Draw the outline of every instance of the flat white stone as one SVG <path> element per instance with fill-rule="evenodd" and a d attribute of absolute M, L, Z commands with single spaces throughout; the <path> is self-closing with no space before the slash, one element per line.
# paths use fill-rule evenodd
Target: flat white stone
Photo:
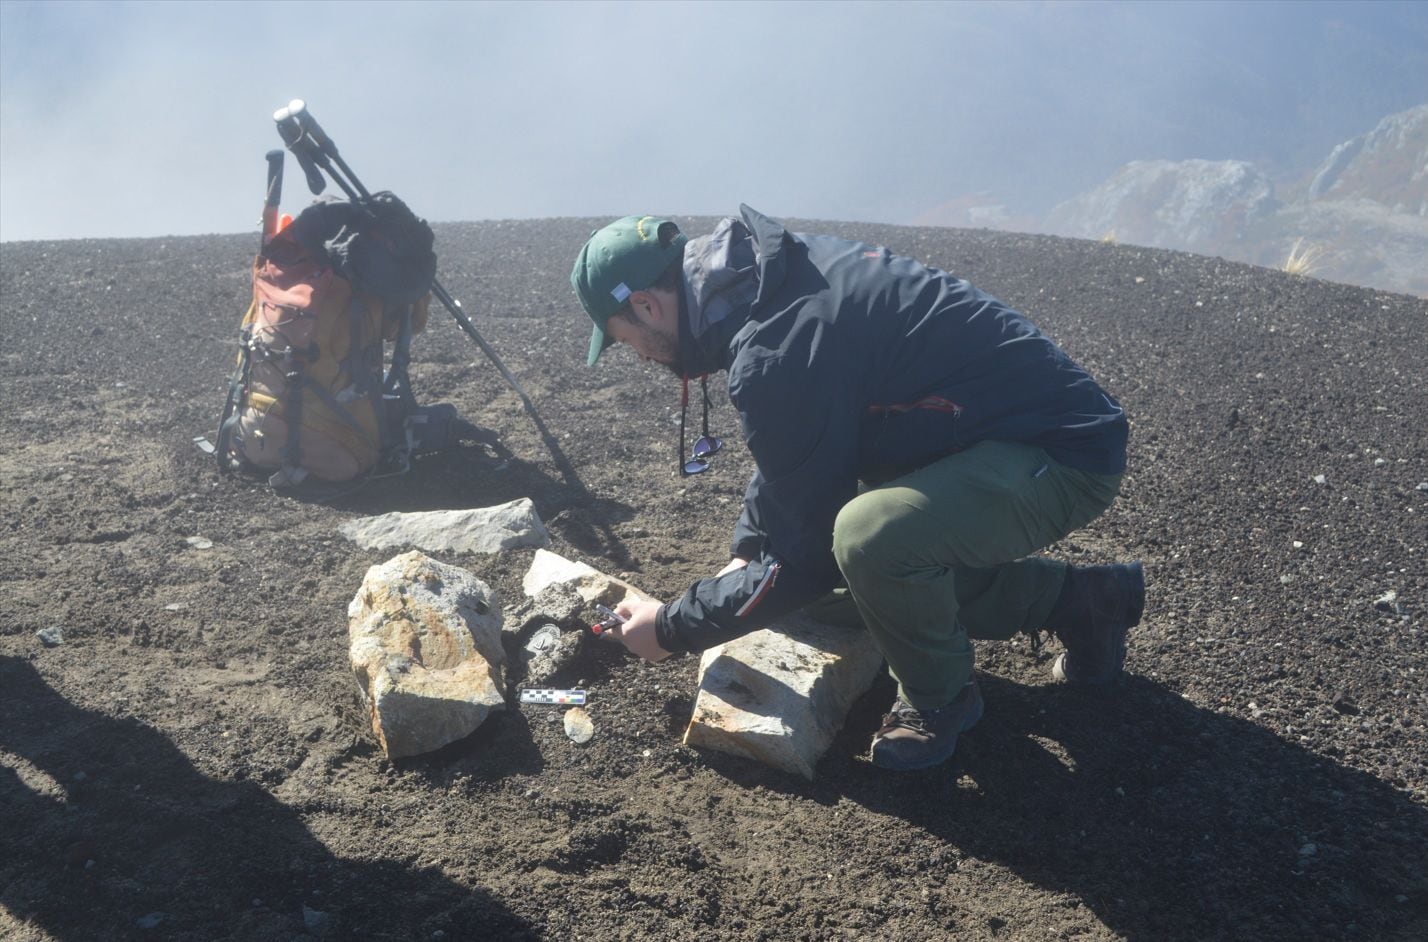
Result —
<path fill-rule="evenodd" d="M 366 700 L 375 736 L 389 758 L 425 753 L 465 737 L 481 725 L 492 711 L 505 707 L 501 674 L 506 655 L 501 642 L 501 609 L 491 590 L 467 570 L 441 563 L 415 550 L 370 568 L 348 610 L 350 661 Z"/>
<path fill-rule="evenodd" d="M 552 586 L 567 585 L 574 589 L 586 603 L 601 603 L 612 607 L 630 595 L 638 599 L 651 599 L 648 594 L 620 579 L 605 574 L 584 563 L 571 560 L 544 549 L 538 549 L 530 567 L 523 579 L 523 590 L 528 597 L 534 598 Z"/>
<path fill-rule="evenodd" d="M 698 691 L 691 720 L 684 736 L 685 744 L 748 758 L 812 780 L 816 764 L 841 728 L 852 703 L 874 683 L 883 660 L 867 631 L 822 624 L 800 614 L 785 618 L 771 626 L 705 651 L 701 660 Z"/>
<path fill-rule="evenodd" d="M 545 546 L 549 544 L 549 535 L 529 498 L 521 498 L 498 506 L 463 510 L 391 513 L 344 522 L 338 527 L 340 534 L 367 549 L 388 549 L 412 547 L 431 552 L 490 553 L 513 548 Z"/>

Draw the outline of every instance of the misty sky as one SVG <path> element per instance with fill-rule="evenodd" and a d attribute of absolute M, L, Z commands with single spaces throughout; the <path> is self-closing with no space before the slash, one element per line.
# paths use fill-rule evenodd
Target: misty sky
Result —
<path fill-rule="evenodd" d="M 293 97 L 304 98 L 368 189 L 391 189 L 431 221 L 650 213 L 723 215 L 745 201 L 775 216 L 905 223 L 949 200 L 985 193 L 1017 212 L 1036 213 L 1097 184 L 1129 159 L 1248 158 L 1287 180 L 1390 113 L 1428 101 L 1428 3 L 815 3 L 107 2 L 0 0 L 0 240 L 244 232 L 257 228 L 267 150 L 281 146 L 270 115 Z M 295 212 L 310 200 L 295 162 L 288 159 L 284 209 Z"/>

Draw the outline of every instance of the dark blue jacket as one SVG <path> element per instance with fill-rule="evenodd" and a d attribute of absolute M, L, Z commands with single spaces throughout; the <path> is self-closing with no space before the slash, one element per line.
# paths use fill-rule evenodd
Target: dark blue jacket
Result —
<path fill-rule="evenodd" d="M 832 590 L 842 579 L 831 551 L 834 518 L 856 494 L 859 482 L 882 483 L 984 440 L 1032 442 L 1067 467 L 1108 474 L 1123 472 L 1128 423 L 1119 405 L 1024 316 L 963 280 L 875 246 L 829 237 L 789 233 L 776 222 L 742 205 L 741 219 L 721 228 L 727 289 L 702 283 L 697 260 L 685 259 L 686 281 L 695 280 L 682 320 L 681 353 L 686 376 L 726 369 L 730 396 L 757 467 L 734 538 L 733 554 L 751 561 L 746 568 L 693 584 L 683 596 L 661 608 L 656 624 L 661 645 L 672 651 L 701 650 L 757 629 Z"/>

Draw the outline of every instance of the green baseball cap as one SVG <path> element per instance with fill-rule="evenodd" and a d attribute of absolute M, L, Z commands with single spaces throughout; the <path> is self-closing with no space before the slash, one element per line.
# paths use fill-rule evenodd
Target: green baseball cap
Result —
<path fill-rule="evenodd" d="M 646 215 L 624 217 L 594 232 L 577 257 L 571 276 L 571 283 L 594 326 L 586 364 L 593 366 L 604 349 L 612 343 L 605 333 L 606 322 L 621 308 L 633 292 L 649 288 L 674 261 L 681 257 L 687 238 L 671 220 Z"/>

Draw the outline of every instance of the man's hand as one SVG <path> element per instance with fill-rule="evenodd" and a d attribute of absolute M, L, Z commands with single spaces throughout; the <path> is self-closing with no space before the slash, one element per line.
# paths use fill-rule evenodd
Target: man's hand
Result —
<path fill-rule="evenodd" d="M 658 643 L 655 626 L 656 616 L 662 604 L 657 601 L 627 599 L 615 607 L 616 612 L 627 619 L 620 627 L 617 636 L 629 651 L 650 662 L 659 662 L 672 655 L 664 649 Z"/>

